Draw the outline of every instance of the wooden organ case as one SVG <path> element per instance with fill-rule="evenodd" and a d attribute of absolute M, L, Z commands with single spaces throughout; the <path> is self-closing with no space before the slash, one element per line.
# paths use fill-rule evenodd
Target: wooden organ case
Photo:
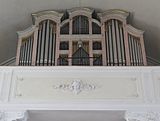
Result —
<path fill-rule="evenodd" d="M 133 27 L 127 23 L 128 12 L 121 10 L 110 10 L 103 12 L 96 12 L 96 10 L 88 8 L 74 8 L 64 11 L 66 12 L 49 11 L 45 11 L 32 14 L 33 20 L 33 25 L 29 28 L 23 31 L 18 32 L 18 43 L 16 61 L 16 65 L 23 66 L 80 66 L 143 66 L 147 65 L 146 58 L 143 36 L 144 32 Z"/>

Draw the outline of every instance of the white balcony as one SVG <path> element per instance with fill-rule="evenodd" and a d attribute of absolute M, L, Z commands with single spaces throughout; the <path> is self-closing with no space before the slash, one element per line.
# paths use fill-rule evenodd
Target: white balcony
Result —
<path fill-rule="evenodd" d="M 7 66 L 9 67 L 0 67 L 0 111 L 5 112 L 4 115 L 11 115 L 14 121 L 13 114 L 15 117 L 15 119 L 21 119 L 16 115 L 19 110 L 22 117 L 26 116 L 25 111 L 31 111 L 31 113 L 36 113 L 31 110 L 43 111 L 41 110 L 50 111 L 54 111 L 58 110 L 63 111 L 73 110 L 78 111 L 105 111 L 108 115 L 112 112 L 109 111 L 116 111 L 114 112 L 121 111 L 116 115 L 126 112 L 128 117 L 132 117 L 134 120 L 135 115 L 140 115 L 144 117 L 146 115 L 154 115 L 158 116 L 160 111 L 160 67 L 94 67 L 78 67 L 74 66 L 58 67 L 13 67 Z M 158 121 L 157 119 L 152 121 Z"/>
<path fill-rule="evenodd" d="M 146 109 L 160 110 L 160 68 L 158 67 L 1 67 L 0 70 L 0 109 L 6 108 L 13 109 L 26 109 L 30 109 L 63 110 L 118 110 L 137 109 L 141 110 Z"/>

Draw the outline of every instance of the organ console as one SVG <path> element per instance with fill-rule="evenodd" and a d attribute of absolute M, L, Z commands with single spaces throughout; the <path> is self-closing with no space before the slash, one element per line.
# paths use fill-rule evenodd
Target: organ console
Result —
<path fill-rule="evenodd" d="M 63 12 L 51 11 L 45 11 L 32 14 L 33 21 L 33 25 L 29 28 L 23 31 L 18 31 L 18 44 L 16 60 L 16 65 L 23 66 L 80 66 L 143 66 L 147 65 L 143 35 L 144 32 L 135 28 L 128 24 L 127 19 L 130 13 L 122 10 L 109 10 L 102 12 L 97 12 L 96 10 L 88 8 L 82 8 L 80 7 L 67 10 Z"/>

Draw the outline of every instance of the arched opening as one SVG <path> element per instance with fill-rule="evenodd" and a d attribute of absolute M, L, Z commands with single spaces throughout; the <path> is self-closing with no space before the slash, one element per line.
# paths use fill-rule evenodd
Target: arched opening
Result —
<path fill-rule="evenodd" d="M 88 17 L 81 15 L 80 16 L 76 16 L 73 18 L 72 33 L 73 34 L 89 34 L 89 24 Z"/>

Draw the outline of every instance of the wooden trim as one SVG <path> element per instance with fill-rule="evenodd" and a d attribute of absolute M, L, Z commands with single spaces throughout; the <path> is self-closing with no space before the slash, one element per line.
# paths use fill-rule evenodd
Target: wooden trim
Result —
<path fill-rule="evenodd" d="M 102 35 L 100 34 L 96 34 L 88 35 L 90 34 L 85 35 L 81 34 L 81 35 L 76 34 L 78 35 L 60 35 L 60 39 L 63 40 L 70 39 L 75 40 L 84 39 L 82 40 L 87 40 L 91 38 L 94 40 L 101 40 L 102 39 Z M 70 31 L 71 31 L 71 30 L 70 29 Z"/>
<path fill-rule="evenodd" d="M 103 21 L 105 22 L 111 19 L 115 19 L 120 21 L 126 23 L 126 17 L 114 14 L 112 15 L 107 15 L 103 17 Z"/>
<path fill-rule="evenodd" d="M 92 48 L 93 44 L 93 41 L 90 36 L 89 43 L 89 57 L 93 57 L 93 46 Z M 89 35 L 92 35 L 92 16 L 91 16 L 88 18 L 89 22 Z M 91 58 L 90 61 L 90 66 L 93 66 L 93 58 Z"/>
<path fill-rule="evenodd" d="M 36 56 L 37 44 L 38 30 L 39 29 L 38 26 L 35 30 L 34 34 L 33 39 L 34 40 L 33 45 L 32 58 L 32 64 L 30 65 L 35 66 L 36 62 Z"/>
<path fill-rule="evenodd" d="M 22 38 L 27 38 L 33 34 L 36 28 L 35 24 L 34 26 L 33 24 L 32 26 L 22 31 L 18 31 L 17 34 L 18 34 L 18 38 L 24 39 Z"/>
<path fill-rule="evenodd" d="M 128 33 L 126 27 L 127 26 L 126 21 L 124 24 L 123 22 L 124 34 L 124 41 L 125 47 L 126 61 L 126 65 L 129 66 L 131 65 L 130 59 L 129 48 L 128 37 Z"/>
<path fill-rule="evenodd" d="M 92 35 L 92 18 L 87 19 L 89 20 L 89 35 Z"/>
<path fill-rule="evenodd" d="M 145 50 L 144 41 L 143 34 L 140 38 L 141 47 L 142 51 L 143 61 L 144 66 L 147 66 L 146 51 Z"/>
<path fill-rule="evenodd" d="M 39 25 L 39 23 L 47 19 L 49 19 L 57 23 L 59 22 L 59 20 L 63 15 L 63 14 L 56 11 L 42 11 L 40 12 L 34 13 L 32 14 L 33 22 L 34 25 Z"/>
<path fill-rule="evenodd" d="M 73 20 L 74 19 L 70 18 L 69 25 L 69 35 L 72 35 L 72 28 Z"/>
<path fill-rule="evenodd" d="M 68 56 L 69 58 L 72 57 L 72 51 L 73 49 L 72 44 L 72 40 L 70 38 L 69 43 L 69 51 Z M 70 58 L 68 61 L 69 66 L 72 66 L 72 60 Z"/>
<path fill-rule="evenodd" d="M 91 18 L 91 20 L 92 22 L 97 24 L 97 25 L 101 27 L 101 22 L 100 22 L 97 20 L 93 18 Z"/>
<path fill-rule="evenodd" d="M 16 65 L 18 66 L 19 65 L 20 55 L 20 51 L 22 42 L 22 38 L 19 38 L 18 41 L 17 51 L 16 58 Z"/>
<path fill-rule="evenodd" d="M 106 53 L 107 55 L 106 50 L 106 44 L 105 39 L 108 39 L 106 38 L 105 37 L 105 24 L 104 21 L 101 27 L 102 43 L 102 54 L 103 66 L 106 66 L 107 64 L 107 56 Z"/>
<path fill-rule="evenodd" d="M 136 37 L 140 38 L 142 35 L 143 37 L 144 31 L 137 29 L 134 27 L 128 24 L 127 25 L 126 30 L 127 28 L 128 33 Z"/>
<path fill-rule="evenodd" d="M 60 20 L 58 24 L 57 22 L 56 31 L 56 41 L 55 39 L 56 43 L 56 49 L 54 48 L 52 48 L 56 50 L 56 51 L 55 54 L 56 52 L 55 57 L 55 61 L 54 59 L 55 65 L 56 67 L 58 64 L 59 52 L 60 38 Z"/>
<path fill-rule="evenodd" d="M 70 10 L 72 9 L 68 10 L 68 11 L 70 15 L 71 19 L 72 18 L 76 16 L 81 15 L 88 17 L 89 19 L 92 13 L 94 11 L 88 8 L 73 8 L 75 9 Z"/>
<path fill-rule="evenodd" d="M 67 19 L 63 21 L 60 25 L 60 27 L 62 27 L 66 24 L 70 22 L 70 19 Z"/>
<path fill-rule="evenodd" d="M 70 22 L 69 20 L 69 52 L 68 57 L 72 57 L 72 53 L 73 49 L 72 51 L 73 47 L 72 48 L 73 41 L 71 37 L 70 39 L 70 35 L 72 35 L 72 29 L 73 19 L 71 18 L 69 18 Z M 72 66 L 72 60 L 70 59 L 67 61 L 69 62 L 69 66 Z"/>
<path fill-rule="evenodd" d="M 89 57 L 93 57 L 93 48 L 92 50 L 93 46 L 92 48 L 93 42 L 92 40 L 89 40 Z M 90 66 L 93 66 L 93 58 L 91 58 L 90 61 Z"/>
<path fill-rule="evenodd" d="M 129 15 L 129 12 L 127 11 L 122 10 L 118 9 L 112 9 L 108 10 L 98 14 L 98 15 L 102 17 L 105 22 L 108 18 L 108 20 L 111 19 L 117 19 L 121 21 L 126 21 L 126 19 Z"/>

